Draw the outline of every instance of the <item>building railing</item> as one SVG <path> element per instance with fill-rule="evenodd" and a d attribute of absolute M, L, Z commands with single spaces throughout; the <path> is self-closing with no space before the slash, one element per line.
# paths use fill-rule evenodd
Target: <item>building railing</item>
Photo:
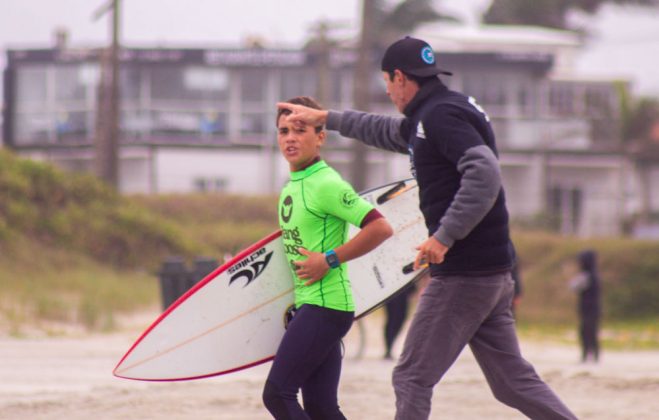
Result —
<path fill-rule="evenodd" d="M 498 149 L 505 150 L 588 150 L 597 139 L 591 137 L 591 126 L 588 120 L 577 118 L 542 117 L 544 118 L 493 118 L 492 123 L 497 139 Z"/>

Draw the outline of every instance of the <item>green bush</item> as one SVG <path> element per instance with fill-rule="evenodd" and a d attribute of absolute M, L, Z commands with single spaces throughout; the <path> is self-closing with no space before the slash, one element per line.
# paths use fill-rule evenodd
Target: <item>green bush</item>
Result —
<path fill-rule="evenodd" d="M 235 253 L 276 229 L 276 199 L 272 197 L 246 197 L 223 195 L 188 195 L 141 197 L 123 197 L 90 175 L 64 173 L 50 165 L 18 158 L 6 150 L 0 150 L 0 328 L 7 328 L 10 333 L 19 335 L 25 324 L 36 326 L 57 323 L 77 323 L 91 330 L 106 330 L 114 327 L 117 313 L 135 310 L 148 305 L 156 305 L 159 300 L 156 273 L 164 257 L 175 254 L 191 260 L 196 256 L 205 255 L 220 259 L 227 252 Z"/>
<path fill-rule="evenodd" d="M 224 194 L 203 194 L 123 197 L 91 176 L 64 173 L 50 165 L 17 158 L 5 150 L 0 150 L 0 297 L 0 314 L 13 325 L 29 322 L 30 316 L 60 321 L 73 320 L 93 329 L 112 328 L 117 312 L 131 310 L 158 302 L 156 273 L 161 261 L 168 255 L 179 255 L 191 261 L 194 256 L 204 255 L 220 259 L 227 252 L 234 254 L 277 228 L 276 196 L 248 197 Z M 574 325 L 576 297 L 567 287 L 570 270 L 579 251 L 590 247 L 598 252 L 600 272 L 603 285 L 603 309 L 607 322 L 654 319 L 659 315 L 659 243 L 619 238 L 603 238 L 586 240 L 521 229 L 513 234 L 525 289 L 518 316 L 525 322 Z"/>
<path fill-rule="evenodd" d="M 185 234 L 180 227 L 148 210 L 145 206 L 121 196 L 92 176 L 66 173 L 48 164 L 18 158 L 3 149 L 0 153 L 0 241 L 7 243 L 13 232 L 53 246 L 68 247 L 92 256 L 98 260 L 121 267 L 144 266 L 155 267 L 165 254 L 174 253 L 191 256 L 201 248 Z"/>

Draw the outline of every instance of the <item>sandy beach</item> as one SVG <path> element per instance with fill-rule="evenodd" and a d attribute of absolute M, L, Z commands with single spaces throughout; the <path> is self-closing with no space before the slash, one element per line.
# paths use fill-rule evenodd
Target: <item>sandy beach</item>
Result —
<path fill-rule="evenodd" d="M 148 383 L 115 378 L 111 373 L 114 366 L 140 333 L 157 314 L 144 314 L 111 334 L 83 334 L 74 332 L 62 337 L 46 337 L 14 338 L 0 335 L 0 419 L 64 419 L 68 420 L 137 419 L 270 419 L 261 402 L 261 388 L 270 365 L 266 364 L 224 376 L 194 381 L 170 383 Z M 535 365 L 538 372 L 581 419 L 655 419 L 659 410 L 659 352 L 639 351 L 605 351 L 599 365 L 577 363 L 577 348 L 553 343 L 522 340 L 523 355 Z M 346 355 L 339 396 L 343 411 L 349 419 L 393 419 L 394 399 L 390 378 L 394 362 L 382 359 L 382 317 L 377 313 L 362 321 L 366 336 L 366 345 L 361 358 L 357 358 L 360 340 L 359 329 L 355 325 L 346 339 Z M 497 402 L 492 395 L 470 351 L 466 349 L 441 383 L 435 389 L 431 419 L 524 419 L 520 413 Z M 397 343 L 396 355 L 402 343 Z"/>

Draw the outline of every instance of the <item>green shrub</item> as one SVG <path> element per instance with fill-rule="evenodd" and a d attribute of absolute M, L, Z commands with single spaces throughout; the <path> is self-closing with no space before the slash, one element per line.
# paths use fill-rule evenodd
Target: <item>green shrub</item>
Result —
<path fill-rule="evenodd" d="M 146 207 L 119 195 L 92 176 L 66 173 L 48 164 L 18 158 L 5 150 L 1 150 L 0 158 L 0 241 L 8 241 L 12 231 L 53 246 L 69 247 L 108 263 L 124 267 L 141 266 L 155 267 L 165 254 L 176 253 L 191 256 L 200 248 L 177 226 L 150 211 Z"/>

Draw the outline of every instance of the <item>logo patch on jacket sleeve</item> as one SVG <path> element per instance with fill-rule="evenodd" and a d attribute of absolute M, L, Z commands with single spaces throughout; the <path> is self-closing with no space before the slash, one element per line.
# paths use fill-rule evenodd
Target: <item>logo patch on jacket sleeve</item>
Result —
<path fill-rule="evenodd" d="M 426 136 L 425 131 L 421 120 L 418 124 L 417 126 L 416 137 L 424 139 L 426 139 Z"/>

